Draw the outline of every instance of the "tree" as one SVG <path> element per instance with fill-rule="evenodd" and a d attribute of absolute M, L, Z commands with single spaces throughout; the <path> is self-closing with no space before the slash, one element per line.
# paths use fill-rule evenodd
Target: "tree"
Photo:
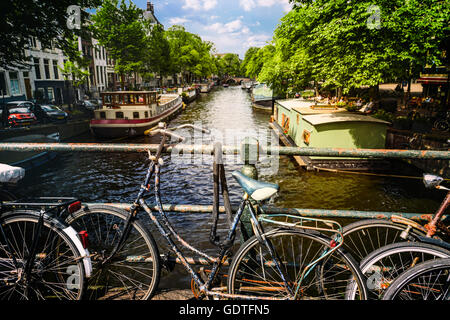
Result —
<path fill-rule="evenodd" d="M 67 26 L 68 14 L 67 10 L 69 6 L 74 5 L 84 8 L 94 8 L 101 4 L 101 0 L 42 0 L 38 1 L 32 0 L 2 0 L 0 6 L 0 29 L 2 30 L 0 34 L 0 67 L 6 68 L 19 67 L 25 67 L 29 66 L 29 58 L 23 50 L 30 47 L 30 38 L 33 37 L 37 38 L 43 46 L 49 48 L 52 43 L 58 48 L 65 49 L 69 46 L 70 39 L 75 35 L 80 35 L 85 29 L 71 29 Z"/>
<path fill-rule="evenodd" d="M 143 74 L 146 79 L 153 78 L 155 73 L 161 78 L 170 74 L 172 69 L 172 58 L 170 52 L 170 45 L 164 30 L 160 24 L 153 25 L 146 21 L 145 25 L 147 32 L 147 36 L 146 47 L 143 70 Z"/>
<path fill-rule="evenodd" d="M 436 0 L 417 1 L 379 0 L 374 7 L 373 1 L 367 0 L 356 1 L 338 0 L 294 0 L 295 6 L 281 21 L 274 34 L 274 43 L 276 50 L 272 61 L 268 61 L 263 74 L 265 78 L 275 83 L 278 75 L 289 74 L 293 86 L 300 86 L 310 82 L 321 82 L 323 86 L 337 87 L 339 93 L 362 86 L 377 86 L 380 82 L 416 77 L 423 66 L 434 61 L 440 63 L 443 51 L 442 43 L 448 38 L 449 26 L 450 6 L 448 2 Z"/>
<path fill-rule="evenodd" d="M 125 0 L 121 0 L 120 5 L 118 0 L 105 0 L 92 18 L 93 23 L 90 28 L 93 33 L 93 37 L 97 39 L 100 45 L 104 46 L 115 61 L 115 69 L 121 76 L 122 89 L 124 85 L 123 75 L 130 75 L 134 73 L 136 82 L 136 74 L 143 69 L 147 48 L 147 36 L 143 16 L 143 11 L 131 2 L 127 5 Z"/>
<path fill-rule="evenodd" d="M 184 84 L 184 76 L 187 75 L 187 81 L 191 83 L 193 76 L 198 77 L 205 77 L 211 75 L 216 68 L 212 54 L 213 45 L 211 42 L 203 41 L 198 35 L 187 32 L 183 26 L 174 25 L 166 31 L 170 47 L 172 66 L 172 73 L 182 73 L 183 75 L 182 80 Z"/>

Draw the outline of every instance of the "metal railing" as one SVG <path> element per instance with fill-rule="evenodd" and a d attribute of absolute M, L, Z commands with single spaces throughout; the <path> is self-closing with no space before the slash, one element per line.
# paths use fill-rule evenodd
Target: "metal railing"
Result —
<path fill-rule="evenodd" d="M 237 146 L 222 146 L 222 152 L 228 155 L 232 154 L 240 155 L 246 165 L 251 165 L 248 159 L 257 159 L 260 153 L 271 155 L 300 156 L 350 157 L 376 159 L 399 159 L 450 160 L 450 151 L 418 150 L 374 149 L 354 149 L 324 148 L 274 147 L 262 147 L 256 142 L 247 142 Z M 55 152 L 113 152 L 122 153 L 156 151 L 159 145 L 154 144 L 111 144 L 88 143 L 0 143 L 0 151 L 30 152 L 28 151 Z M 377 212 L 373 211 L 337 210 L 291 208 L 263 207 L 265 213 L 278 214 L 295 214 L 310 217 L 360 218 L 379 218 L 388 219 L 395 215 L 418 221 L 430 221 L 434 213 Z M 190 145 L 178 144 L 165 147 L 163 153 L 181 152 L 185 154 L 197 154 L 214 155 L 214 145 Z M 164 204 L 164 210 L 168 212 L 191 213 L 211 213 L 214 206 L 202 205 L 173 204 Z M 130 204 L 117 204 L 112 205 L 128 209 Z M 220 213 L 225 211 L 224 207 L 220 207 Z M 444 215 L 443 219 L 448 218 Z"/>

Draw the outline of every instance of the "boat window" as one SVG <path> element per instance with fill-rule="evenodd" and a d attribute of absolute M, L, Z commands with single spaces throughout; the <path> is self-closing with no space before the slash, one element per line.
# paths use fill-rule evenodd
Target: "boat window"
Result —
<path fill-rule="evenodd" d="M 138 95 L 136 95 L 136 101 L 137 101 L 136 103 L 140 104 L 144 104 L 145 100 L 144 102 L 144 95 L 140 94 Z"/>
<path fill-rule="evenodd" d="M 106 119 L 106 113 L 104 112 L 100 112 L 100 119 Z"/>
<path fill-rule="evenodd" d="M 125 94 L 124 96 L 123 94 L 123 104 L 129 104 L 129 95 Z"/>
<path fill-rule="evenodd" d="M 140 112 L 133 112 L 133 118 L 135 119 L 139 119 L 140 118 L 139 113 Z"/>
<path fill-rule="evenodd" d="M 103 98 L 103 103 L 106 104 L 110 104 L 112 102 L 112 98 L 111 95 L 104 95 Z"/>
<path fill-rule="evenodd" d="M 116 118 L 119 119 L 123 119 L 124 117 L 124 113 L 122 112 L 116 112 Z"/>
<path fill-rule="evenodd" d="M 113 100 L 114 104 L 120 104 L 120 96 L 116 94 L 117 95 L 113 95 Z"/>
<path fill-rule="evenodd" d="M 309 145 L 310 144 L 311 132 L 310 132 L 306 130 L 304 130 L 302 136 L 303 140 L 306 145 Z"/>
<path fill-rule="evenodd" d="M 148 111 L 145 111 L 144 116 L 145 114 L 145 118 L 148 118 L 148 114 L 149 116 Z"/>

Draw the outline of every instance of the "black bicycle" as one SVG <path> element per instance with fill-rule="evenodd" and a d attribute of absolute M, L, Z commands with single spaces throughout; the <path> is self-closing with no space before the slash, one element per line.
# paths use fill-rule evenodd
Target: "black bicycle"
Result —
<path fill-rule="evenodd" d="M 128 211 L 104 205 L 88 206 L 68 217 L 67 221 L 76 229 L 82 229 L 88 232 L 91 255 L 93 263 L 93 275 L 89 280 L 87 294 L 89 299 L 147 299 L 152 297 L 158 286 L 162 265 L 168 264 L 167 256 L 161 257 L 156 242 L 144 223 L 137 216 L 144 209 L 175 255 L 173 260 L 183 265 L 192 278 L 192 288 L 196 298 L 269 299 L 346 299 L 348 286 L 351 282 L 358 292 L 354 299 L 366 299 L 365 283 L 356 262 L 342 248 L 343 239 L 340 225 L 333 221 L 285 215 L 270 215 L 257 211 L 258 203 L 269 198 L 280 189 L 277 185 L 254 180 L 236 171 L 233 175 L 245 192 L 237 212 L 227 212 L 229 226 L 226 237 L 222 241 L 215 235 L 217 215 L 210 234 L 210 241 L 218 247 L 218 255 L 213 257 L 189 244 L 175 230 L 170 222 L 162 204 L 160 192 L 161 168 L 164 162 L 160 156 L 164 148 L 176 146 L 165 144 L 169 137 L 179 141 L 184 139 L 173 132 L 176 128 L 167 129 L 163 123 L 160 128 L 151 132 L 162 136 L 156 155 L 149 154 L 150 164 L 144 181 L 134 202 Z M 239 247 L 237 252 L 232 249 L 240 220 L 247 207 L 254 235 Z M 149 206 L 144 197 L 153 188 L 155 205 Z M 216 175 L 225 177 L 223 164 L 214 167 Z M 194 253 L 195 257 L 188 257 L 181 251 L 182 247 Z M 199 261 L 211 267 L 206 270 L 195 265 Z M 223 278 L 220 269 L 228 267 L 228 273 Z M 221 157 L 222 152 L 216 148 L 215 157 Z M 154 175 L 154 185 L 150 182 Z M 215 161 L 217 165 L 223 162 Z M 156 212 L 151 211 L 156 206 Z"/>
<path fill-rule="evenodd" d="M 86 244 L 82 239 L 87 239 L 85 232 L 80 234 L 61 220 L 61 215 L 79 210 L 81 202 L 73 198 L 44 198 L 21 200 L 15 200 L 13 194 L 5 192 L 0 200 L 0 300 L 78 300 L 82 298 L 85 285 L 85 278 L 91 275 L 92 266 Z"/>

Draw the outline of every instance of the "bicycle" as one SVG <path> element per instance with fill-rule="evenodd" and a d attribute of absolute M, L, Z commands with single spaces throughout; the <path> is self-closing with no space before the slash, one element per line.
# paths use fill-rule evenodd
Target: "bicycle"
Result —
<path fill-rule="evenodd" d="M 356 262 L 342 248 L 343 239 L 341 225 L 332 221 L 284 215 L 268 215 L 264 213 L 257 215 L 255 205 L 273 196 L 279 189 L 278 185 L 253 180 L 236 171 L 232 174 L 245 192 L 234 218 L 229 211 L 229 227 L 226 238 L 221 243 L 215 234 L 214 222 L 209 240 L 219 248 L 218 256 L 213 257 L 189 244 L 176 232 L 163 209 L 160 192 L 160 175 L 163 162 L 161 155 L 169 136 L 182 142 L 184 138 L 172 132 L 180 127 L 168 129 L 161 123 L 159 129 L 152 131 L 152 135 L 161 134 L 161 141 L 155 155 L 149 154 L 149 167 L 136 199 L 128 211 L 101 205 L 89 206 L 69 216 L 67 221 L 73 226 L 83 227 L 88 233 L 93 262 L 93 274 L 88 285 L 91 289 L 90 299 L 147 299 L 153 296 L 160 280 L 161 265 L 167 266 L 170 261 L 166 256 L 160 257 L 158 248 L 152 235 L 138 217 L 138 211 L 145 211 L 178 260 L 192 278 L 192 287 L 196 298 L 263 299 L 345 299 L 348 283 L 355 283 L 358 299 L 366 299 L 366 288 Z M 237 230 L 244 208 L 248 208 L 254 235 L 243 244 L 234 256 L 232 250 Z M 195 260 L 185 256 L 179 245 L 198 255 L 199 259 L 212 266 L 210 270 L 195 271 Z M 154 174 L 153 190 L 157 209 L 157 214 L 147 205 L 144 195 L 152 188 L 150 181 Z M 225 287 L 218 285 L 221 268 L 229 266 Z M 268 232 L 264 231 L 263 223 L 272 227 Z M 224 176 L 224 168 L 222 164 L 218 169 Z M 184 125 L 195 130 L 194 126 Z"/>
<path fill-rule="evenodd" d="M 81 239 L 74 229 L 63 222 L 60 217 L 66 212 L 73 212 L 79 210 L 81 203 L 75 198 L 39 198 L 24 201 L 16 200 L 6 201 L 0 200 L 0 300 L 78 300 L 82 298 L 84 289 L 85 277 L 89 277 L 92 269 L 86 242 L 81 242 L 88 236 L 81 232 Z"/>
<path fill-rule="evenodd" d="M 405 272 L 396 279 L 386 291 L 383 300 L 450 300 L 450 258 L 440 259 L 423 262 Z"/>
<path fill-rule="evenodd" d="M 426 187 L 430 189 L 434 188 L 447 191 L 447 194 L 430 223 L 424 226 L 414 221 L 394 214 L 389 220 L 377 219 L 368 219 L 352 223 L 344 227 L 343 234 L 346 240 L 345 248 L 356 260 L 361 261 L 371 253 L 380 248 L 390 244 L 405 241 L 427 241 L 439 245 L 439 242 L 434 241 L 432 237 L 436 237 L 446 239 L 450 236 L 450 229 L 441 220 L 450 202 L 450 194 L 449 189 L 439 185 L 443 182 L 442 178 L 434 175 L 424 174 L 424 183 Z"/>
<path fill-rule="evenodd" d="M 380 299 L 395 280 L 405 272 L 416 265 L 429 260 L 446 258 L 450 258 L 450 244 L 440 239 L 432 238 L 436 233 L 438 229 L 443 230 L 449 230 L 440 221 L 448 205 L 450 192 L 449 192 L 430 223 L 424 227 L 420 226 L 416 226 L 426 232 L 426 236 L 419 236 L 415 241 L 392 243 L 379 248 L 371 253 L 361 261 L 360 267 L 361 271 L 368 279 L 371 285 L 368 284 L 369 289 L 369 298 Z M 435 188 L 449 191 L 449 189 L 440 185 L 443 179 L 439 177 L 431 175 L 425 175 L 424 179 L 425 185 L 429 188 Z M 416 224 L 406 219 L 401 220 L 407 225 L 409 229 Z"/>

